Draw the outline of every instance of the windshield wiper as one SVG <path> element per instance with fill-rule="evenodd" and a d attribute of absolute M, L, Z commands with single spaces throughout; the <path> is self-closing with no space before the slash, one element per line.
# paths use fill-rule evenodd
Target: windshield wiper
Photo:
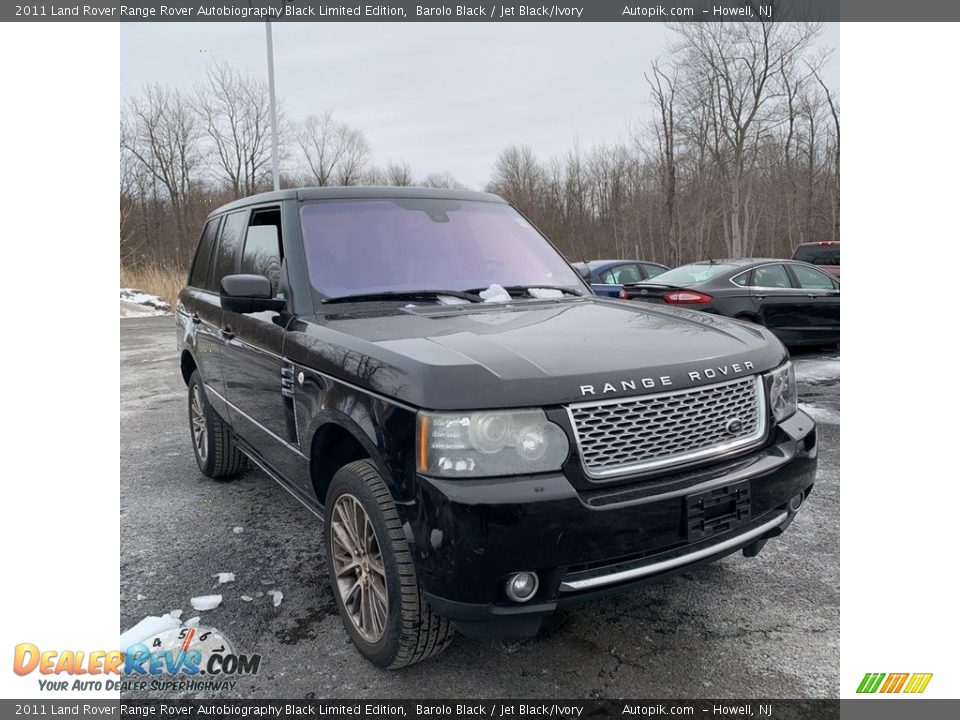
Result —
<path fill-rule="evenodd" d="M 528 297 L 535 298 L 530 292 L 531 289 L 535 289 L 554 290 L 578 297 L 583 297 L 582 293 L 571 287 L 567 286 L 563 286 L 539 284 L 532 284 L 530 285 L 520 285 L 502 286 L 511 296 L 515 294 L 525 293 Z M 465 292 L 477 295 L 488 288 L 469 289 Z"/>
<path fill-rule="evenodd" d="M 482 298 L 473 293 L 454 290 L 416 290 L 414 291 L 388 291 L 373 293 L 365 293 L 326 298 L 321 301 L 324 304 L 358 302 L 367 302 L 399 300 L 436 299 L 442 296 L 447 296 L 465 300 L 471 302 L 482 302 Z"/>

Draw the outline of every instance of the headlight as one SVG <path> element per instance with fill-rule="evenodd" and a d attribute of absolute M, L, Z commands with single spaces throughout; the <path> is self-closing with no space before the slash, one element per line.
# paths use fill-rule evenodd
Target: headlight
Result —
<path fill-rule="evenodd" d="M 504 475 L 518 475 L 559 470 L 567 456 L 569 447 L 566 435 L 560 427 L 548 421 L 544 412 L 539 409 L 487 411 L 468 413 L 443 413 L 421 412 L 418 417 L 417 463 L 419 472 L 432 476 L 465 478 Z"/>
<path fill-rule="evenodd" d="M 772 413 L 775 421 L 779 422 L 793 415 L 797 410 L 797 389 L 793 365 L 789 361 L 767 374 L 770 379 L 769 386 L 769 400 Z"/>

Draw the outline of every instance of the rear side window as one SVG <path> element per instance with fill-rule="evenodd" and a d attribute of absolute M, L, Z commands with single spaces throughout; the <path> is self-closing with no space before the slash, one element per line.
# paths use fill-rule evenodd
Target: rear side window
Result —
<path fill-rule="evenodd" d="M 279 208 L 254 212 L 247 233 L 241 261 L 240 273 L 262 275 L 270 280 L 273 293 L 277 293 L 280 280 L 281 260 L 281 214 Z"/>
<path fill-rule="evenodd" d="M 188 284 L 192 287 L 203 289 L 210 289 L 209 284 L 210 267 L 212 251 L 215 241 L 221 218 L 217 217 L 210 220 L 206 223 L 199 242 Z"/>
<path fill-rule="evenodd" d="M 221 278 L 238 272 L 240 248 L 246 224 L 247 212 L 246 210 L 228 214 L 224 220 L 216 255 L 215 269 L 211 289 L 219 293 Z"/>
<path fill-rule="evenodd" d="M 758 267 L 753 270 L 752 286 L 756 287 L 773 288 L 791 288 L 792 284 L 783 265 L 767 265 Z"/>
<path fill-rule="evenodd" d="M 801 288 L 808 289 L 816 289 L 833 290 L 836 286 L 835 281 L 825 273 L 810 267 L 799 265 L 792 265 L 791 267 L 798 281 Z"/>
<path fill-rule="evenodd" d="M 643 268 L 647 274 L 648 279 L 656 277 L 664 272 L 668 269 L 657 265 L 645 263 L 641 263 Z"/>
<path fill-rule="evenodd" d="M 638 267 L 632 264 L 616 266 L 600 274 L 601 283 L 610 285 L 617 284 L 623 284 L 639 282 L 642 280 Z"/>

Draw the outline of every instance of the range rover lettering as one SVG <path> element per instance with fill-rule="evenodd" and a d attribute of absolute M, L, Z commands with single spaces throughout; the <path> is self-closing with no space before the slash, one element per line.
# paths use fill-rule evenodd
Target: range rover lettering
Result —
<path fill-rule="evenodd" d="M 325 551 L 317 549 L 347 632 L 360 653 L 379 667 L 397 668 L 428 658 L 448 646 L 455 630 L 474 637 L 530 637 L 556 608 L 632 588 L 739 551 L 750 558 L 789 526 L 814 484 L 818 453 L 815 423 L 798 408 L 794 372 L 783 345 L 765 328 L 683 308 L 597 297 L 562 256 L 517 209 L 487 193 L 399 188 L 322 188 L 269 192 L 225 205 L 209 215 L 177 306 L 178 346 L 195 458 L 205 476 L 227 480 L 252 462 L 314 512 Z"/>

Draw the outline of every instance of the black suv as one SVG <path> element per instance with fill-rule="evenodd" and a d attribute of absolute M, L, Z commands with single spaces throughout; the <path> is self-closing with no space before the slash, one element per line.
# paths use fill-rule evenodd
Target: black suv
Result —
<path fill-rule="evenodd" d="M 681 308 L 644 305 L 597 297 L 549 242 L 514 207 L 491 194 L 402 188 L 328 188 L 275 191 L 228 204 L 209 215 L 177 310 L 179 350 L 196 460 L 205 475 L 227 479 L 251 460 L 322 519 L 329 578 L 345 627 L 360 653 L 381 667 L 401 667 L 432 656 L 450 643 L 454 627 L 472 637 L 530 636 L 556 607 L 636 586 L 740 550 L 749 557 L 789 525 L 815 481 L 817 450 L 815 423 L 797 408 L 794 373 L 782 344 L 764 328 Z"/>

